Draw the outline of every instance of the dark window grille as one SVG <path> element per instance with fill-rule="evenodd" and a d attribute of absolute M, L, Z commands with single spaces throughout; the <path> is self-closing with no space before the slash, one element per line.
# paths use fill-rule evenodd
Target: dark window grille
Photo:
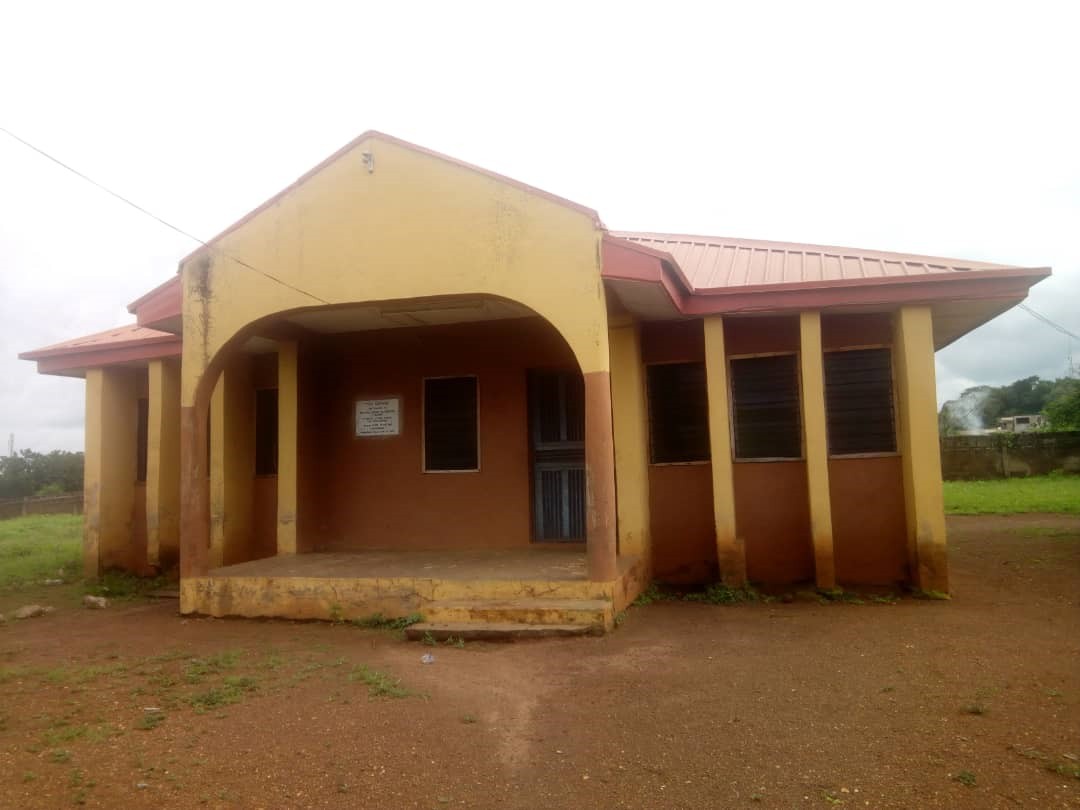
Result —
<path fill-rule="evenodd" d="M 825 383 L 829 452 L 833 455 L 845 455 L 895 452 L 896 448 L 890 351 L 887 347 L 827 352 L 824 357 Z"/>
<path fill-rule="evenodd" d="M 277 475 L 278 469 L 278 389 L 257 389 L 255 395 L 255 475 Z"/>
<path fill-rule="evenodd" d="M 137 403 L 137 474 L 136 481 L 141 483 L 147 481 L 148 455 L 148 409 L 149 403 L 147 398 L 138 398 Z"/>
<path fill-rule="evenodd" d="M 711 457 L 708 424 L 708 397 L 704 363 L 651 364 L 647 369 L 647 390 L 649 409 L 650 455 L 652 463 L 672 463 L 706 461 Z"/>
<path fill-rule="evenodd" d="M 734 416 L 734 433 L 735 453 L 736 459 L 781 459 L 802 457 L 801 422 L 797 354 L 786 354 L 757 357 L 740 358 L 731 360 L 731 382 Z"/>
<path fill-rule="evenodd" d="M 469 471 L 478 469 L 477 383 L 476 377 L 455 377 L 451 378 L 432 378 L 424 381 L 424 470 L 429 471 Z"/>

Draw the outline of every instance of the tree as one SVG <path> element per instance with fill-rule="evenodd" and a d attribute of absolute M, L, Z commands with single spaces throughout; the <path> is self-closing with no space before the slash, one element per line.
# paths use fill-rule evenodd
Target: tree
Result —
<path fill-rule="evenodd" d="M 41 494 L 59 494 L 79 491 L 83 484 L 84 457 L 82 452 L 54 451 L 44 454 L 25 449 L 14 455 L 0 458 L 0 498 L 18 498 Z"/>
<path fill-rule="evenodd" d="M 1033 375 L 999 387 L 984 385 L 974 386 L 963 391 L 959 398 L 945 403 L 939 415 L 939 423 L 946 434 L 946 428 L 967 430 L 996 427 L 1000 418 L 1008 416 L 1035 414 L 1042 413 L 1049 403 L 1076 380 L 1064 378 L 1055 381 L 1045 380 Z"/>
<path fill-rule="evenodd" d="M 1065 379 L 1057 381 L 1052 399 L 1046 405 L 1044 413 L 1052 430 L 1080 430 L 1080 380 L 1072 379 Z"/>

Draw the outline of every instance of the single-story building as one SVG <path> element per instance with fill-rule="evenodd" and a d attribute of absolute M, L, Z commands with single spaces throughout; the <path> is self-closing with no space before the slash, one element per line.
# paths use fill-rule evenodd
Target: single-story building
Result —
<path fill-rule="evenodd" d="M 1016 304 L 1048 270 L 877 251 L 717 237 L 610 231 L 593 210 L 516 181 L 376 132 L 367 132 L 180 262 L 179 273 L 128 306 L 136 323 L 23 354 L 42 372 L 86 378 L 85 569 L 151 572 L 179 565 L 182 613 L 323 618 L 420 613 L 438 629 L 472 622 L 603 628 L 648 582 L 745 584 L 894 585 L 948 591 L 933 352 Z"/>

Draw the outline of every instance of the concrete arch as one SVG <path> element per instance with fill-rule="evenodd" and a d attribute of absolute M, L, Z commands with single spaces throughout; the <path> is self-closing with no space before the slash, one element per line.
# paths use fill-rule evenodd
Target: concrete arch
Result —
<path fill-rule="evenodd" d="M 461 293 L 447 296 L 431 296 L 409 299 L 375 300 L 356 301 L 314 306 L 298 307 L 265 315 L 239 328 L 217 348 L 206 364 L 196 384 L 193 402 L 198 411 L 209 407 L 212 393 L 225 365 L 253 337 L 273 337 L 277 326 L 279 336 L 288 336 L 289 318 L 298 315 L 343 312 L 363 307 L 400 307 L 404 310 L 407 305 L 416 305 L 416 310 L 439 310 L 442 303 L 449 310 L 455 305 L 472 301 L 483 302 L 495 302 L 523 309 L 522 317 L 539 317 L 556 333 L 574 357 L 579 371 L 584 372 L 581 347 L 577 350 L 557 324 L 543 314 L 529 307 L 526 303 L 501 296 L 482 293 Z M 494 319 L 480 318 L 475 320 L 463 319 L 456 322 L 465 323 Z"/>

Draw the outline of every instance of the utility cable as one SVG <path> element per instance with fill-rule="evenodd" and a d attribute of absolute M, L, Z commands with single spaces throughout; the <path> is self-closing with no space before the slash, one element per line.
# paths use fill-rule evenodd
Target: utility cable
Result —
<path fill-rule="evenodd" d="M 210 249 L 246 268 L 280 285 L 324 304 L 331 303 L 310 292 L 295 286 L 238 258 L 210 245 L 208 242 L 169 222 L 57 158 L 30 142 L 4 127 L 0 125 L 0 131 L 35 152 L 139 212 L 181 235 L 196 242 L 202 246 Z"/>

